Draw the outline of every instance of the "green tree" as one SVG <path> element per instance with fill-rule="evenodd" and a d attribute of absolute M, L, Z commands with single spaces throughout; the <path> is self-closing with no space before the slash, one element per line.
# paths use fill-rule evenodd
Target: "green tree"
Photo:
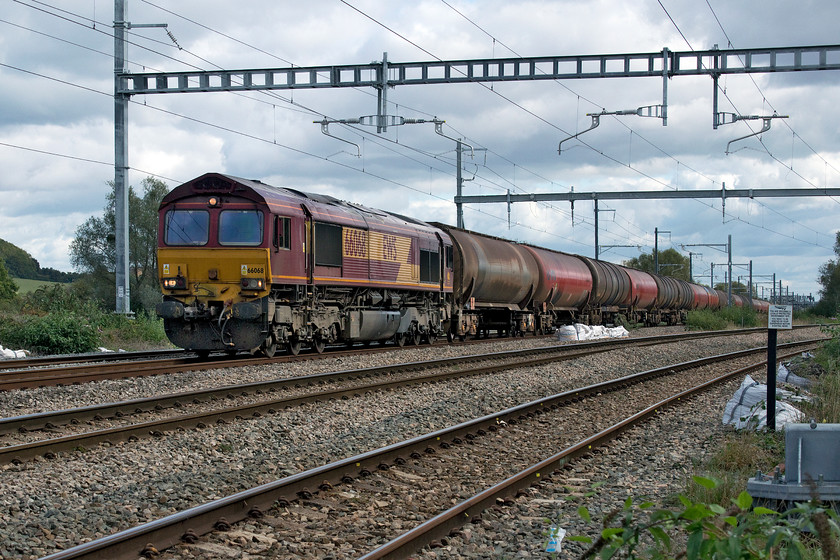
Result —
<path fill-rule="evenodd" d="M 740 282 L 736 281 L 732 283 L 732 294 L 746 296 L 749 291 L 747 286 Z M 715 285 L 714 289 L 719 290 L 725 293 L 729 292 L 728 291 L 728 285 L 722 282 Z M 752 295 L 753 299 L 757 297 L 757 291 L 755 286 L 753 286 Z"/>
<path fill-rule="evenodd" d="M 689 281 L 689 271 L 690 265 L 689 258 L 682 255 L 676 250 L 672 248 L 664 251 L 659 251 L 659 274 L 663 276 L 669 276 L 687 281 Z M 642 253 L 639 257 L 635 257 L 622 263 L 624 266 L 652 273 L 655 272 L 655 264 L 654 251 L 648 253 Z"/>
<path fill-rule="evenodd" d="M 143 196 L 137 196 L 133 187 L 129 187 L 129 265 L 132 310 L 149 309 L 159 298 L 156 252 L 158 217 L 158 209 L 161 201 L 168 191 L 166 183 L 152 177 L 148 177 L 142 181 Z M 71 263 L 86 276 L 83 281 L 98 300 L 106 307 L 113 305 L 115 298 L 115 270 L 116 266 L 115 237 L 115 195 L 113 182 L 109 182 L 112 190 L 108 195 L 103 217 L 93 216 L 77 228 L 75 237 L 70 246 Z"/>
<path fill-rule="evenodd" d="M 840 231 L 837 231 L 833 250 L 838 259 L 830 260 L 820 267 L 818 281 L 822 287 L 820 291 L 820 301 L 817 306 L 818 311 L 826 315 L 832 315 L 836 314 L 840 305 Z"/>
<path fill-rule="evenodd" d="M 5 300 L 9 300 L 15 297 L 18 287 L 9 275 L 7 270 L 2 260 L 0 260 L 0 301 Z"/>

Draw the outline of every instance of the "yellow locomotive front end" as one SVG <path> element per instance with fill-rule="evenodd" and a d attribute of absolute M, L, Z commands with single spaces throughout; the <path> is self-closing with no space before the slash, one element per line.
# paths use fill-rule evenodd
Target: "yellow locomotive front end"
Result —
<path fill-rule="evenodd" d="M 163 318 L 167 336 L 174 345 L 205 354 L 213 350 L 239 351 L 256 349 L 264 344 L 268 335 L 269 299 L 271 288 L 270 252 L 265 242 L 266 210 L 253 202 L 212 196 L 181 200 L 161 212 L 161 233 L 158 251 L 158 273 L 164 300 L 156 309 L 158 315 Z"/>

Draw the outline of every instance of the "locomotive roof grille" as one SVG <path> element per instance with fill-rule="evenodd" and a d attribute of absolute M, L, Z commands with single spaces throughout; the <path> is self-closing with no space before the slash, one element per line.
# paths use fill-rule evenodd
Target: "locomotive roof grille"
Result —
<path fill-rule="evenodd" d="M 193 190 L 197 192 L 214 193 L 232 193 L 236 187 L 236 183 L 218 176 L 207 176 L 193 183 Z"/>

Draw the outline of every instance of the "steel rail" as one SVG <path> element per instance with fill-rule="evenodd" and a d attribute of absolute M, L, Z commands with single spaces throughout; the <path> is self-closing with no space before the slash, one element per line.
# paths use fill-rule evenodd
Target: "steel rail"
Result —
<path fill-rule="evenodd" d="M 290 387 L 310 386 L 363 377 L 371 377 L 399 371 L 429 367 L 442 367 L 474 362 L 494 355 L 474 354 L 466 356 L 360 369 L 331 372 L 233 385 L 217 388 L 198 390 L 155 397 L 149 397 L 64 410 L 43 412 L 0 419 L 0 435 L 18 431 L 39 430 L 65 424 L 147 412 L 163 408 L 178 407 L 187 402 L 202 402 L 217 397 L 225 397 L 235 394 L 245 395 L 250 393 L 271 392 Z M 498 358 L 505 355 L 517 357 L 540 352 L 569 352 L 577 349 L 602 348 L 606 351 L 617 347 L 656 344 L 726 335 L 747 334 L 767 329 L 760 328 L 729 331 L 715 331 L 680 333 L 628 339 L 615 339 L 583 342 L 560 346 L 555 345 L 538 348 L 507 351 L 495 354 Z M 238 360 L 232 365 L 243 365 L 243 361 Z M 216 363 L 213 368 L 227 367 Z M 267 359 L 256 359 L 261 365 Z"/>
<path fill-rule="evenodd" d="M 173 373 L 190 370 L 197 371 L 227 367 L 235 367 L 292 362 L 311 359 L 317 359 L 394 351 L 402 348 L 394 346 L 371 348 L 349 348 L 345 345 L 331 347 L 323 354 L 312 352 L 305 352 L 298 356 L 286 354 L 271 358 L 220 353 L 216 353 L 207 358 L 201 358 L 190 352 L 184 352 L 187 356 L 173 359 L 153 360 L 122 360 L 117 363 L 88 363 L 80 366 L 19 369 L 0 369 L 0 391 L 17 389 L 58 385 L 66 385 L 98 380 Z M 90 362 L 72 357 L 66 362 L 60 361 L 52 363 L 67 363 Z M 469 340 L 466 344 L 485 343 L 485 339 Z M 406 350 L 414 347 L 408 346 Z"/>
<path fill-rule="evenodd" d="M 58 385 L 66 385 L 99 380 L 174 373 L 188 370 L 199 371 L 224 367 L 235 367 L 295 361 L 302 359 L 318 359 L 358 353 L 383 352 L 399 349 L 389 345 L 388 347 L 333 351 L 326 354 L 308 353 L 302 356 L 283 355 L 272 358 L 216 355 L 206 359 L 195 357 L 186 357 L 167 360 L 136 360 L 127 362 L 90 364 L 74 367 L 60 367 L 29 369 L 0 370 L 0 391 Z M 703 337 L 744 334 L 766 331 L 765 327 L 724 331 L 706 331 L 702 333 L 681 333 L 663 336 L 682 337 Z M 474 339 L 470 343 L 483 343 L 487 339 Z M 819 325 L 801 325 L 793 328 L 809 328 Z M 76 362 L 76 358 L 72 357 L 70 363 Z"/>
<path fill-rule="evenodd" d="M 39 367 L 51 364 L 64 364 L 109 361 L 132 360 L 150 358 L 160 355 L 172 354 L 176 355 L 190 353 L 182 349 L 173 348 L 169 350 L 164 349 L 130 352 L 104 352 L 63 355 L 56 355 L 8 359 L 0 361 L 0 370 L 4 370 Z"/>
<path fill-rule="evenodd" d="M 364 476 L 377 469 L 386 470 L 393 464 L 402 464 L 407 456 L 416 453 L 433 453 L 436 447 L 447 447 L 498 430 L 501 423 L 514 424 L 519 421 L 595 395 L 618 390 L 630 384 L 719 361 L 734 359 L 750 351 L 738 351 L 658 368 L 546 397 L 405 441 L 337 461 L 185 510 L 181 512 L 49 555 L 42 560 L 133 559 L 147 551 L 162 550 L 180 542 L 217 529 L 229 528 L 230 524 L 251 517 L 259 517 L 274 505 L 286 506 L 300 497 L 309 497 L 318 492 L 317 487 L 326 488 Z M 568 458 L 553 456 L 553 462 L 544 461 L 517 476 L 517 484 L 527 485 L 537 480 L 546 469 Z M 456 515 L 461 523 L 478 513 L 490 498 L 482 497 L 478 503 L 468 506 Z M 579 456 L 590 451 L 592 437 L 570 448 L 566 456 Z M 429 536 L 414 542 L 427 544 L 429 537 L 436 535 L 445 526 L 437 521 L 435 527 L 428 527 L 423 530 Z M 653 414 L 660 407 L 681 397 L 682 393 L 643 411 L 643 418 Z M 734 372 L 712 381 L 717 382 L 734 376 Z M 616 432 L 612 431 L 598 440 L 615 437 Z M 508 492 L 513 485 L 509 482 L 501 491 Z M 748 368 L 760 367 L 766 360 Z M 388 558 L 402 558 L 406 556 L 396 555 Z"/>

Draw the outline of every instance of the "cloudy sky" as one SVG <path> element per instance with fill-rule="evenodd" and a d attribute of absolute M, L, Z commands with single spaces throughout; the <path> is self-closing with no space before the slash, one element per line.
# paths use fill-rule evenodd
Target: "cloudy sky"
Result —
<path fill-rule="evenodd" d="M 826 71 L 721 77 L 719 110 L 744 115 L 790 115 L 773 121 L 771 131 L 733 144 L 726 155 L 727 142 L 761 129 L 761 120 L 712 127 L 712 79 L 705 77 L 677 77 L 668 82 L 668 122 L 635 116 L 603 117 L 599 128 L 566 143 L 558 156 L 558 142 L 590 126 L 588 113 L 629 109 L 662 103 L 661 78 L 548 81 L 398 87 L 388 90 L 389 113 L 407 118 L 445 120 L 442 137 L 428 124 L 392 127 L 383 135 L 368 127 L 331 125 L 329 131 L 347 142 L 323 135 L 315 120 L 356 118 L 376 113 L 376 91 L 352 88 L 241 93 L 200 93 L 133 96 L 129 111 L 129 180 L 134 187 L 151 174 L 174 186 L 209 171 L 217 171 L 397 211 L 425 220 L 455 223 L 455 137 L 477 148 L 473 157 L 464 156 L 465 194 L 569 192 L 737 188 L 823 188 L 840 184 L 840 72 Z M 130 30 L 129 72 L 270 68 L 369 63 L 386 57 L 393 62 L 648 52 L 736 48 L 840 44 L 840 4 L 834 1 L 724 0 L 554 1 L 484 0 L 312 0 L 308 1 L 126 0 L 130 23 L 166 23 L 177 44 L 160 28 Z M 92 215 L 101 215 L 113 170 L 113 2 L 102 0 L 0 0 L 0 237 L 26 249 L 45 267 L 72 270 L 67 251 L 77 227 Z M 660 249 L 692 250 L 696 280 L 707 283 L 712 263 L 719 283 L 727 256 L 718 248 L 687 245 L 722 245 L 732 235 L 734 264 L 752 262 L 757 283 L 767 292 L 773 272 L 793 292 L 818 295 L 817 268 L 832 257 L 840 198 L 728 199 L 724 210 L 720 200 L 600 202 L 599 244 L 631 246 L 601 249 L 603 259 L 619 262 L 653 249 L 655 227 L 660 229 Z M 591 257 L 594 252 L 594 210 L 591 202 L 514 204 L 509 219 L 506 205 L 471 205 L 464 208 L 467 228 Z M 747 268 L 735 266 L 732 277 L 747 276 Z"/>

